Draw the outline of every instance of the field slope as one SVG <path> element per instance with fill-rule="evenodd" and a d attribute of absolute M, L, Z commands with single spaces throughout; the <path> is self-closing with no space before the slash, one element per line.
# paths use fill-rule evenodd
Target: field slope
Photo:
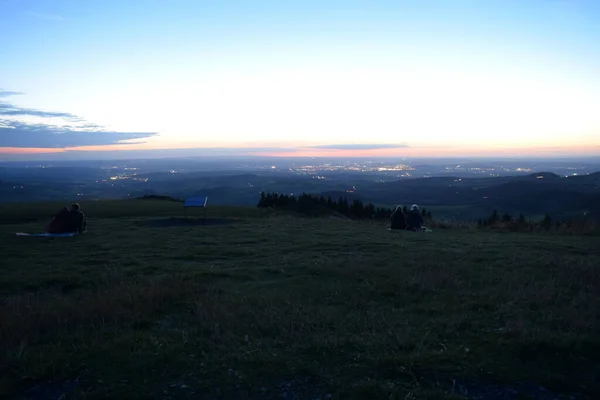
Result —
<path fill-rule="evenodd" d="M 14 232 L 40 232 L 59 204 L 13 205 L 0 209 L 0 398 L 24 399 L 86 399 L 109 398 L 138 399 L 480 399 L 554 399 L 565 394 L 583 399 L 600 398 L 600 282 L 598 238 L 533 234 L 487 233 L 475 230 L 447 230 L 421 234 L 388 232 L 383 224 L 331 218 L 307 219 L 279 216 L 256 209 L 212 207 L 206 223 L 182 220 L 181 203 L 130 200 L 81 204 L 89 219 L 89 233 L 71 238 L 15 237 Z"/>

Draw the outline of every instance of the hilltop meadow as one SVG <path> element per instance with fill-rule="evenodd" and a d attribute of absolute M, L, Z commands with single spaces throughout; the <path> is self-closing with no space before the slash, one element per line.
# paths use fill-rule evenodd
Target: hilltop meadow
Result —
<path fill-rule="evenodd" d="M 388 231 L 385 221 L 353 220 L 338 217 L 300 218 L 266 209 L 210 206 L 205 222 L 202 214 L 185 221 L 181 203 L 153 200 L 81 202 L 88 219 L 88 233 L 69 238 L 16 237 L 15 232 L 43 232 L 48 221 L 64 203 L 8 204 L 0 206 L 0 398 L 14 399 L 520 399 L 600 399 L 600 257 L 598 236 L 534 232 L 510 232 L 464 226 L 419 233 Z"/>

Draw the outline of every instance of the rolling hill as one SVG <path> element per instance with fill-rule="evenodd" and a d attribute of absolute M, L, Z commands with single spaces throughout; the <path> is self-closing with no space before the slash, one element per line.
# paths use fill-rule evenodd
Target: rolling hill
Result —
<path fill-rule="evenodd" d="M 531 216 L 549 214 L 555 218 L 566 218 L 586 213 L 600 217 L 600 173 L 578 176 L 561 177 L 553 173 L 543 172 L 522 176 L 474 178 L 442 177 L 407 179 L 382 182 L 372 179 L 358 178 L 354 175 L 337 174 L 325 179 L 316 179 L 311 175 L 243 173 L 228 171 L 181 173 L 154 173 L 142 174 L 133 179 L 99 179 L 89 169 L 80 174 L 61 169 L 53 175 L 39 171 L 32 175 L 12 176 L 0 182 L 0 202 L 16 202 L 60 200 L 64 201 L 119 198 L 136 198 L 147 194 L 166 195 L 182 198 L 201 195 L 210 197 L 212 202 L 225 205 L 252 206 L 257 204 L 261 192 L 293 193 L 298 194 L 303 192 L 337 198 L 342 195 L 351 200 L 356 199 L 387 207 L 397 204 L 421 204 L 428 208 L 437 210 L 441 217 L 465 220 L 475 220 L 487 217 L 494 210 L 504 213 L 516 214 L 523 213 Z"/>

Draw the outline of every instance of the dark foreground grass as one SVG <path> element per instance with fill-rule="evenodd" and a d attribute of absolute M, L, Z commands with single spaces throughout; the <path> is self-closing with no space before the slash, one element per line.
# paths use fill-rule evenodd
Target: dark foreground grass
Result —
<path fill-rule="evenodd" d="M 125 201 L 83 205 L 90 218 L 90 233 L 74 238 L 28 238 L 12 236 L 16 231 L 43 231 L 44 210 L 54 210 L 56 205 L 0 211 L 4 225 L 0 225 L 0 344 L 0 398 L 77 399 L 115 398 L 132 399 L 277 399 L 443 399 L 474 398 L 497 399 L 556 398 L 561 394 L 585 398 L 600 398 L 600 297 L 598 238 L 450 230 L 422 234 L 389 232 L 380 224 L 333 219 L 301 219 L 267 216 L 254 210 L 215 208 L 208 217 L 219 224 L 197 224 L 180 222 L 180 204 Z"/>

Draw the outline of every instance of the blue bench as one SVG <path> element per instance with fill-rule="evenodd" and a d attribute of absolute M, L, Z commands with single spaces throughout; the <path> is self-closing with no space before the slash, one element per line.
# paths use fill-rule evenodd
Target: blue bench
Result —
<path fill-rule="evenodd" d="M 183 207 L 184 207 L 184 215 L 187 220 L 187 208 L 192 207 L 203 208 L 204 210 L 204 217 L 206 220 L 207 212 L 207 203 L 208 197 L 192 197 L 194 198 L 189 198 L 185 200 Z"/>

